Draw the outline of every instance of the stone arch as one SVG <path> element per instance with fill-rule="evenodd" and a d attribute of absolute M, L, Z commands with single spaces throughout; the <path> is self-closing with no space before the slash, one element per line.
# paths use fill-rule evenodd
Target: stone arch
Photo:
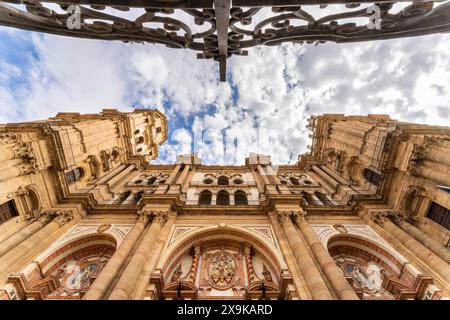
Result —
<path fill-rule="evenodd" d="M 423 288 L 429 284 L 424 282 L 422 289 L 418 289 L 417 282 L 423 281 L 419 275 L 418 271 L 408 263 L 399 257 L 398 253 L 394 252 L 387 247 L 361 236 L 345 233 L 332 235 L 327 242 L 327 246 L 328 251 L 342 271 L 344 275 L 351 284 L 358 296 L 363 299 L 402 299 L 419 298 L 423 293 Z"/>
<path fill-rule="evenodd" d="M 230 195 L 228 191 L 224 190 L 220 190 L 217 194 L 216 203 L 218 205 L 230 205 Z"/>
<path fill-rule="evenodd" d="M 236 205 L 248 205 L 248 199 L 246 191 L 238 190 L 234 192 L 234 200 Z"/>
<path fill-rule="evenodd" d="M 16 196 L 14 200 L 16 206 L 20 214 L 23 218 L 27 218 L 36 216 L 39 212 L 43 206 L 42 200 L 39 192 L 36 185 L 27 185 L 25 188 L 21 187 L 15 192 Z"/>
<path fill-rule="evenodd" d="M 419 206 L 421 202 L 425 197 L 422 194 L 424 190 L 424 188 L 419 186 L 409 186 L 404 195 L 402 203 L 402 208 L 404 211 L 405 217 L 410 218 L 414 218 L 418 213 L 417 211 Z"/>
<path fill-rule="evenodd" d="M 265 264 L 265 271 L 269 270 L 273 279 L 273 286 L 268 285 L 268 290 L 279 290 L 282 271 L 287 269 L 287 268 L 282 256 L 277 247 L 244 228 L 235 226 L 209 226 L 195 229 L 183 235 L 169 245 L 164 252 L 158 263 L 157 269 L 162 271 L 162 275 L 167 288 L 174 290 L 176 284 L 180 283 L 184 286 L 190 278 L 188 276 L 194 272 L 202 272 L 201 268 L 207 271 L 210 265 L 205 255 L 212 251 L 222 251 L 233 252 L 236 254 L 245 252 L 244 248 L 254 248 L 258 259 L 263 259 L 263 262 L 257 261 Z M 192 253 L 194 248 L 199 248 L 202 253 L 202 259 L 203 267 L 197 267 L 197 271 L 192 271 L 192 265 L 195 258 Z M 199 285 L 205 291 L 202 281 L 206 272 L 190 279 L 196 278 Z M 199 289 L 192 280 L 190 291 Z M 263 279 L 254 279 L 257 281 L 245 283 L 260 288 L 254 284 Z M 241 257 L 239 261 L 242 263 L 245 258 Z M 187 265 L 181 266 L 184 260 Z M 199 290 L 201 296 L 203 290 Z M 244 282 L 240 284 L 244 287 Z M 190 290 L 187 286 L 185 289 Z"/>
<path fill-rule="evenodd" d="M 229 185 L 229 180 L 230 180 L 228 176 L 226 175 L 220 175 L 217 179 L 217 184 L 220 185 Z"/>
<path fill-rule="evenodd" d="M 210 205 L 212 200 L 212 193 L 210 190 L 206 189 L 207 190 L 203 190 L 199 193 L 199 197 L 198 204 L 201 205 Z"/>
<path fill-rule="evenodd" d="M 90 286 L 114 253 L 117 248 L 117 241 L 113 235 L 98 232 L 73 238 L 60 244 L 50 248 L 40 256 L 24 270 L 22 280 L 14 285 L 21 287 L 19 291 L 24 292 L 25 298 L 40 299 L 58 299 L 61 297 L 66 297 L 72 299 L 80 299 Z"/>

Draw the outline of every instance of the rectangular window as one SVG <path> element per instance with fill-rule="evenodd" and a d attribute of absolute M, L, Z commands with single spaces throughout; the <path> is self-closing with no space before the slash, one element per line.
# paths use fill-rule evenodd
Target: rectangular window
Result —
<path fill-rule="evenodd" d="M 450 210 L 434 202 L 432 202 L 427 213 L 427 217 L 445 228 L 450 231 Z"/>
<path fill-rule="evenodd" d="M 1 224 L 12 218 L 19 215 L 18 214 L 18 213 L 13 200 L 11 200 L 1 205 L 0 206 L 0 224 Z"/>
<path fill-rule="evenodd" d="M 161 133 L 162 130 L 161 127 L 157 127 L 156 130 L 157 133 Z"/>
<path fill-rule="evenodd" d="M 65 174 L 66 180 L 68 184 L 71 184 L 80 179 L 82 175 L 82 172 L 80 168 L 76 168 L 66 173 Z"/>

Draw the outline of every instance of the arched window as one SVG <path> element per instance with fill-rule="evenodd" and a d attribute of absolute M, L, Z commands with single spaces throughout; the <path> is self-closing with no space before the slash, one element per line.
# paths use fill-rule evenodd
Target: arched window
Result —
<path fill-rule="evenodd" d="M 293 177 L 292 178 L 291 176 L 290 181 L 293 185 L 299 185 L 299 180 Z"/>
<path fill-rule="evenodd" d="M 234 197 L 235 205 L 248 205 L 248 201 L 246 193 L 243 191 L 239 191 L 241 190 L 234 192 Z"/>
<path fill-rule="evenodd" d="M 155 183 L 156 179 L 156 177 L 150 177 L 152 178 L 148 179 L 147 184 L 149 185 L 153 185 Z"/>
<path fill-rule="evenodd" d="M 230 203 L 229 193 L 226 191 L 223 190 L 218 192 L 217 197 L 216 204 L 219 205 L 229 205 Z"/>
<path fill-rule="evenodd" d="M 326 195 L 326 194 L 321 193 L 317 192 L 315 192 L 316 197 L 325 205 L 333 205 L 333 204 L 328 198 Z"/>
<path fill-rule="evenodd" d="M 68 184 L 71 184 L 75 182 L 76 181 L 80 180 L 83 175 L 83 169 L 82 169 L 79 167 L 76 168 L 66 173 L 65 174 L 66 180 Z"/>
<path fill-rule="evenodd" d="M 212 194 L 209 190 L 205 190 L 201 192 L 199 198 L 199 204 L 202 205 L 209 205 L 211 204 Z"/>
<path fill-rule="evenodd" d="M 377 173 L 367 168 L 363 172 L 365 180 L 369 182 L 371 184 L 375 186 L 379 186 L 381 180 L 381 176 Z"/>
<path fill-rule="evenodd" d="M 218 179 L 218 185 L 229 185 L 229 181 L 228 177 L 224 176 L 220 176 Z"/>

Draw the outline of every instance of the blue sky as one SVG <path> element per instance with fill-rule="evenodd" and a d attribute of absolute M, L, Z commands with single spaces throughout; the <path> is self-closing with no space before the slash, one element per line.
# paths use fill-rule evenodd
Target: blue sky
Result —
<path fill-rule="evenodd" d="M 205 164 L 243 164 L 248 152 L 270 153 L 275 164 L 294 163 L 298 155 L 307 151 L 309 141 L 306 120 L 311 114 L 334 113 L 358 114 L 389 113 L 394 119 L 447 126 L 450 122 L 450 49 L 450 35 L 436 35 L 404 39 L 351 44 L 285 45 L 279 47 L 251 48 L 247 57 L 234 57 L 230 58 L 226 84 L 218 82 L 218 68 L 214 61 L 196 59 L 196 53 L 185 50 L 176 50 L 157 45 L 142 45 L 67 38 L 0 27 L 0 123 L 43 119 L 54 115 L 59 111 L 97 112 L 104 108 L 117 108 L 123 111 L 130 111 L 132 106 L 159 109 L 168 116 L 170 139 L 160 149 L 160 157 L 156 163 L 172 163 L 177 154 L 198 151 Z"/>

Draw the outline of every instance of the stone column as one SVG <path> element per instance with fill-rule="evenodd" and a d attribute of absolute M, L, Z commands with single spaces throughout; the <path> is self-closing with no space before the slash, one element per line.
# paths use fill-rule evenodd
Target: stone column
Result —
<path fill-rule="evenodd" d="M 43 218 L 46 225 L 42 227 L 36 232 L 10 250 L 1 257 L 0 258 L 0 282 L 5 276 L 7 277 L 11 272 L 19 270 L 14 270 L 17 266 L 19 264 L 30 257 L 30 254 L 41 248 L 42 245 L 54 240 L 53 235 L 57 230 L 73 219 L 73 214 L 69 211 L 65 211 L 59 212 L 57 211 L 48 213 Z"/>
<path fill-rule="evenodd" d="M 272 165 L 268 165 L 267 168 L 268 171 L 272 178 L 274 182 L 274 183 L 278 185 L 282 183 L 281 182 L 278 177 L 276 173 L 274 171 L 272 167 Z"/>
<path fill-rule="evenodd" d="M 0 169 L 0 181 L 3 181 L 11 179 L 17 177 L 21 175 L 21 171 L 19 167 L 16 165 L 14 166 L 8 167 Z"/>
<path fill-rule="evenodd" d="M 229 195 L 230 205 L 235 205 L 234 193 L 232 192 L 230 192 Z"/>
<path fill-rule="evenodd" d="M 191 267 L 187 276 L 187 281 L 191 282 L 195 284 L 196 277 L 198 268 L 198 262 L 200 255 L 200 253 L 201 251 L 199 246 L 196 246 L 194 249 L 192 262 Z"/>
<path fill-rule="evenodd" d="M 445 261 L 450 264 L 450 250 L 446 248 L 441 244 L 421 230 L 412 224 L 399 218 L 394 221 L 396 225 L 406 232 L 423 245 L 430 250 L 436 254 Z"/>
<path fill-rule="evenodd" d="M 168 185 L 172 184 L 179 171 L 181 167 L 181 164 L 177 164 L 176 166 L 166 181 L 165 185 L 166 184 Z"/>
<path fill-rule="evenodd" d="M 167 212 L 152 212 L 153 219 L 151 225 L 146 230 L 143 238 L 134 254 L 114 288 L 108 299 L 111 300 L 126 300 L 130 297 L 138 279 L 142 272 L 146 261 L 149 257 L 156 238 L 167 219 Z"/>
<path fill-rule="evenodd" d="M 123 164 L 110 171 L 105 175 L 98 180 L 97 183 L 98 184 L 106 183 L 108 181 L 114 176 L 118 174 L 122 171 L 127 167 L 125 164 Z"/>
<path fill-rule="evenodd" d="M 32 235 L 40 229 L 48 222 L 46 217 L 41 217 L 32 222 L 22 229 L 5 240 L 0 244 L 0 257 L 7 253 L 7 252 L 15 247 L 24 240 Z"/>
<path fill-rule="evenodd" d="M 440 163 L 445 164 L 450 167 L 450 153 L 449 149 L 443 147 L 437 146 L 431 146 L 428 152 L 427 151 L 427 156 L 426 158 L 432 161 Z"/>
<path fill-rule="evenodd" d="M 415 165 L 412 169 L 413 176 L 414 175 L 419 176 L 436 182 L 443 185 L 447 185 L 450 180 L 450 174 L 442 172 L 439 171 L 433 168 L 420 164 L 419 165 Z"/>
<path fill-rule="evenodd" d="M 247 272 L 248 278 L 248 283 L 250 284 L 256 280 L 256 279 L 253 266 L 251 254 L 251 247 L 247 245 L 244 249 L 244 254 L 246 265 Z"/>
<path fill-rule="evenodd" d="M 271 184 L 270 183 L 265 172 L 264 171 L 264 170 L 261 165 L 258 164 L 257 167 L 258 172 L 262 179 L 265 185 Z"/>
<path fill-rule="evenodd" d="M 391 213 L 382 212 L 373 214 L 372 219 L 400 243 L 419 259 L 435 272 L 445 279 L 450 279 L 450 265 L 437 255 L 419 242 L 392 222 L 391 219 L 396 220 L 396 215 Z"/>
<path fill-rule="evenodd" d="M 0 162 L 7 160 L 13 159 L 15 157 L 15 153 L 14 152 L 11 148 L 1 148 L 0 151 Z"/>
<path fill-rule="evenodd" d="M 293 276 L 293 281 L 300 299 L 304 300 L 313 299 L 307 286 L 303 275 L 299 273 L 295 257 L 286 237 L 279 222 L 278 214 L 272 211 L 273 212 L 269 212 L 269 217 L 275 233 L 280 245 L 280 248 L 286 261 L 288 267 Z"/>
<path fill-rule="evenodd" d="M 310 168 L 316 173 L 331 186 L 335 189 L 338 187 L 339 183 L 332 177 L 316 165 L 314 165 Z"/>
<path fill-rule="evenodd" d="M 185 179 L 188 174 L 190 167 L 190 165 L 186 164 L 185 164 L 184 168 L 179 177 L 177 183 L 181 185 L 181 183 L 182 185 Z"/>
<path fill-rule="evenodd" d="M 294 211 L 279 211 L 279 217 L 283 228 L 286 234 L 289 243 L 294 253 L 301 272 L 305 279 L 306 283 L 312 294 L 315 300 L 331 300 L 333 297 L 323 279 L 314 261 L 310 255 L 305 244 L 296 229 L 292 221 L 291 216 L 295 214 Z"/>
<path fill-rule="evenodd" d="M 27 220 L 23 220 L 19 217 L 15 216 L 0 225 L 0 248 L 2 242 L 14 234 L 18 232 L 28 225 L 31 222 Z"/>
<path fill-rule="evenodd" d="M 133 170 L 135 169 L 135 165 L 129 165 L 128 167 L 119 173 L 108 181 L 106 183 L 110 188 L 114 188 L 114 186 L 128 174 Z"/>
<path fill-rule="evenodd" d="M 349 282 L 346 280 L 342 271 L 337 265 L 334 260 L 329 254 L 327 250 L 318 238 L 316 234 L 303 215 L 299 214 L 294 216 L 296 223 L 305 239 L 311 249 L 321 268 L 339 299 L 344 300 L 357 300 L 359 299 Z"/>
<path fill-rule="evenodd" d="M 97 300 L 102 299 L 114 279 L 117 275 L 122 265 L 132 250 L 146 226 L 148 222 L 148 217 L 143 214 L 138 220 L 109 261 L 103 269 L 100 274 L 83 297 L 83 300 Z"/>
<path fill-rule="evenodd" d="M 333 170 L 324 165 L 321 165 L 320 168 L 329 175 L 335 180 L 342 185 L 347 185 L 349 184 L 348 181 L 347 181 L 336 172 Z"/>
<path fill-rule="evenodd" d="M 153 246 L 152 252 L 145 264 L 134 291 L 132 297 L 139 300 L 143 298 L 148 287 L 150 277 L 158 261 L 162 251 L 164 245 L 170 234 L 173 225 L 176 219 L 176 212 L 169 212 L 167 220 L 158 236 L 157 240 Z"/>

